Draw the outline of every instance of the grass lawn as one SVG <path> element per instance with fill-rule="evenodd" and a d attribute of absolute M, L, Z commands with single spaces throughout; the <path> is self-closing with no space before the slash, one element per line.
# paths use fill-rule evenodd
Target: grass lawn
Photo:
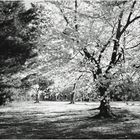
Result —
<path fill-rule="evenodd" d="M 120 117 L 113 119 L 94 119 L 93 116 L 97 114 L 99 110 L 91 110 L 99 106 L 99 102 L 93 102 L 89 103 L 85 102 L 78 102 L 74 105 L 67 102 L 50 102 L 46 101 L 35 104 L 32 102 L 13 103 L 7 106 L 0 107 L 0 138 L 7 139 L 32 139 L 36 138 L 37 139 L 41 138 L 48 139 L 53 139 L 60 138 L 58 139 L 66 138 L 64 139 L 70 138 L 68 139 L 78 138 L 76 139 L 85 138 L 91 139 L 100 138 L 112 138 L 110 139 L 118 138 L 122 139 L 133 138 L 140 138 L 140 102 L 136 102 L 130 103 L 127 106 L 126 103 L 119 102 L 115 102 L 111 103 L 112 109 L 115 113 L 120 115 Z"/>

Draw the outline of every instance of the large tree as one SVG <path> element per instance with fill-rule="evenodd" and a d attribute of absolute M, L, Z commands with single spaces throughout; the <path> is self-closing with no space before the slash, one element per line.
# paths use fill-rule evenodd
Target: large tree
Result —
<path fill-rule="evenodd" d="M 73 70 L 82 73 L 90 73 L 93 78 L 93 84 L 94 82 L 99 93 L 101 98 L 101 103 L 98 109 L 101 110 L 97 117 L 112 117 L 113 114 L 110 108 L 109 102 L 108 91 L 112 82 L 115 77 L 118 70 L 123 69 L 128 66 L 130 58 L 128 51 L 139 46 L 139 18 L 140 20 L 139 10 L 140 2 L 135 0 L 133 1 L 126 0 L 124 1 L 108 1 L 76 0 L 70 1 L 60 0 L 48 1 L 46 0 L 46 5 L 49 16 L 53 22 L 53 27 L 50 28 L 50 34 L 46 33 L 48 37 L 45 42 L 43 37 L 44 45 L 47 46 L 42 48 L 46 50 L 49 60 L 54 64 L 58 63 L 57 67 L 67 64 L 74 63 L 77 67 Z M 80 79 L 77 75 L 75 79 Z M 125 66 L 121 65 L 125 63 Z M 74 84 L 74 90 L 75 88 L 75 82 Z"/>
<path fill-rule="evenodd" d="M 125 58 L 125 54 L 128 47 L 130 48 L 138 46 L 139 44 L 138 36 L 133 37 L 133 42 L 130 42 L 130 40 L 134 34 L 138 35 L 136 30 L 139 30 L 139 26 L 138 22 L 140 17 L 140 15 L 138 15 L 139 9 L 138 11 L 139 3 L 140 2 L 132 1 L 113 1 L 108 2 L 106 1 L 100 3 L 103 10 L 103 14 L 105 14 L 101 18 L 105 19 L 104 22 L 106 21 L 111 27 L 108 31 L 109 37 L 104 43 L 99 37 L 99 43 L 98 41 L 97 46 L 101 48 L 99 51 L 99 55 L 98 56 L 90 55 L 90 58 L 85 54 L 91 62 L 92 60 L 96 66 L 96 70 L 94 69 L 92 70 L 93 76 L 95 80 L 98 80 L 97 85 L 97 87 L 101 97 L 102 97 L 100 106 L 99 108 L 100 112 L 98 115 L 99 117 L 103 116 L 104 117 L 109 117 L 113 116 L 113 113 L 111 112 L 108 97 L 107 91 L 115 74 L 117 70 L 118 64 L 121 68 L 122 64 L 122 63 L 126 63 L 126 65 L 128 65 Z M 105 51 L 110 51 L 108 58 L 107 65 L 103 66 L 102 61 L 104 61 L 105 57 L 104 55 L 106 55 Z M 106 33 L 102 34 L 107 36 L 107 34 Z M 114 13 L 117 12 L 117 14 Z M 108 28 L 107 25 L 106 28 Z"/>

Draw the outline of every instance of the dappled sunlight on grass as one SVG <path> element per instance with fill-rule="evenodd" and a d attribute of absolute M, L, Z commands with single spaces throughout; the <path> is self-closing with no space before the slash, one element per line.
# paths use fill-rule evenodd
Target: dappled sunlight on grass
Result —
<path fill-rule="evenodd" d="M 115 114 L 119 114 L 120 116 L 114 119 L 94 119 L 94 117 L 98 112 L 98 110 L 93 110 L 93 108 L 97 108 L 100 104 L 98 102 L 88 103 L 77 102 L 76 104 L 72 105 L 67 102 L 41 102 L 37 104 L 30 102 L 24 102 L 20 103 L 16 102 L 9 105 L 5 107 L 0 107 L 0 138 L 140 138 L 139 130 L 140 126 L 140 114 L 139 116 L 140 110 L 138 104 L 134 105 L 126 105 L 126 103 L 118 102 L 114 102 L 110 104 L 112 104 L 112 108 Z"/>

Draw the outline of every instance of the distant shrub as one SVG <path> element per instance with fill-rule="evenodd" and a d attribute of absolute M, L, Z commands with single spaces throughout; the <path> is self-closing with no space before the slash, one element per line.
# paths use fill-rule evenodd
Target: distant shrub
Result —
<path fill-rule="evenodd" d="M 7 104 L 5 103 L 13 101 L 13 97 L 12 99 L 13 93 L 10 88 L 4 88 L 0 93 L 0 105 Z"/>
<path fill-rule="evenodd" d="M 119 101 L 140 101 L 140 93 L 139 95 L 140 87 L 140 82 L 138 81 L 133 81 L 131 77 L 125 77 L 127 78 L 117 83 L 112 84 L 112 87 L 110 89 L 109 94 L 110 92 L 110 97 L 112 100 Z"/>
<path fill-rule="evenodd" d="M 37 83 L 38 83 L 40 91 L 41 90 L 45 90 L 49 88 L 49 86 L 53 85 L 54 83 L 54 81 L 52 80 L 50 80 L 45 77 L 40 77 L 42 78 L 39 78 Z"/>

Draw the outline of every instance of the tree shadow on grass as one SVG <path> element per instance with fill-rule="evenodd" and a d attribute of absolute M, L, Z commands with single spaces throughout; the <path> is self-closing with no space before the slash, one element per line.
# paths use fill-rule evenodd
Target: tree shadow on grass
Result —
<path fill-rule="evenodd" d="M 6 113 L 2 113 L 3 115 L 4 116 L 0 117 L 0 125 L 1 123 L 0 132 L 0 138 L 7 139 L 13 139 L 26 138 L 24 139 L 33 138 L 52 138 L 50 139 L 57 138 L 61 138 L 61 136 L 60 132 L 58 132 L 56 125 L 45 118 L 38 117 L 37 115 L 42 114 L 41 112 L 26 113 L 26 114 L 19 112 L 14 112 L 14 116 L 13 117 L 13 112 L 10 112 Z"/>
<path fill-rule="evenodd" d="M 5 112 L 1 113 L 0 120 L 1 127 L 0 128 L 0 138 L 6 139 L 11 138 L 18 139 L 22 138 L 29 139 L 29 138 L 36 139 L 42 139 L 40 138 L 49 139 L 54 139 L 58 138 L 61 139 L 65 138 L 66 139 L 75 138 L 80 139 L 85 138 L 93 138 L 91 139 L 98 138 L 140 138 L 140 134 L 137 131 L 140 126 L 136 121 L 140 119 L 140 116 L 131 113 L 130 111 L 122 109 L 118 111 L 118 109 L 113 111 L 117 114 L 121 114 L 120 117 L 113 119 L 94 119 L 93 116 L 96 115 L 97 111 L 90 110 L 90 112 L 88 109 L 85 115 L 85 110 L 74 111 L 54 112 L 53 111 L 51 116 L 44 114 L 45 113 L 35 111 L 31 112 Z"/>
<path fill-rule="evenodd" d="M 140 116 L 133 114 L 129 111 L 124 109 L 115 111 L 113 111 L 119 115 L 118 118 L 102 119 L 94 119 L 94 118 L 91 114 L 90 118 L 89 116 L 86 116 L 79 118 L 63 119 L 59 120 L 59 123 L 63 124 L 60 128 L 61 132 L 63 135 L 67 136 L 67 138 L 107 138 L 124 138 L 122 139 L 130 138 L 128 139 L 135 138 L 140 138 L 139 130 L 140 124 L 137 124 L 136 120 L 140 119 Z M 54 122 L 57 123 L 58 123 L 58 121 Z"/>

